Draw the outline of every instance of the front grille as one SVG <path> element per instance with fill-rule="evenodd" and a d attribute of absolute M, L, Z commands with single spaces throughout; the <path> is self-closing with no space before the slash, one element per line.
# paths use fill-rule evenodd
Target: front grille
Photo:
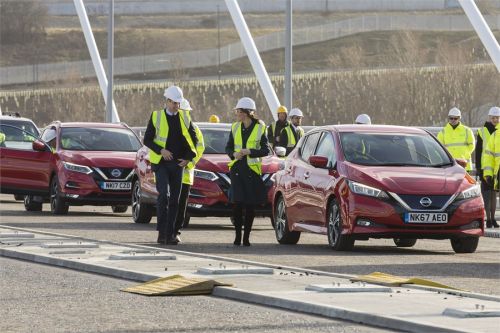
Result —
<path fill-rule="evenodd" d="M 227 197 L 229 197 L 229 190 L 231 185 L 230 174 L 231 173 L 216 173 L 219 177 L 217 181 L 217 183 Z M 273 183 L 271 179 L 272 174 L 266 174 L 268 173 L 261 175 L 266 190 L 268 190 L 272 187 Z"/>
<path fill-rule="evenodd" d="M 445 206 L 449 201 L 451 197 L 450 195 L 409 195 L 399 194 L 399 196 L 405 204 L 413 210 L 440 210 L 445 208 Z M 427 206 L 421 204 L 421 200 L 423 202 L 428 201 L 429 198 L 432 203 Z"/>
<path fill-rule="evenodd" d="M 96 168 L 95 166 L 94 170 L 97 172 L 94 172 L 94 177 L 96 180 L 105 181 L 109 180 L 114 181 L 122 181 L 126 180 L 130 177 L 133 170 L 132 168 L 117 168 L 113 167 L 109 168 Z"/>

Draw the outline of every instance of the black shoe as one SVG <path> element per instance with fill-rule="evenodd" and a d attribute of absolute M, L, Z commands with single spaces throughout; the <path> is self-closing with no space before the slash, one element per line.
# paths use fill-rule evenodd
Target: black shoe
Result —
<path fill-rule="evenodd" d="M 159 235 L 157 241 L 158 244 L 165 244 L 166 240 L 166 237 L 161 235 Z"/>
<path fill-rule="evenodd" d="M 492 228 L 492 224 L 491 220 L 487 220 L 486 223 L 486 228 Z"/>
<path fill-rule="evenodd" d="M 241 234 L 239 237 L 238 234 L 235 238 L 234 242 L 233 243 L 234 245 L 239 246 L 241 245 Z"/>
<path fill-rule="evenodd" d="M 167 238 L 166 242 L 165 243 L 165 244 L 170 245 L 177 245 L 179 243 L 175 237 L 171 238 Z"/>
<path fill-rule="evenodd" d="M 251 246 L 251 245 L 248 238 L 244 238 L 243 241 L 243 246 Z"/>
<path fill-rule="evenodd" d="M 179 235 L 176 235 L 175 240 L 178 242 L 176 243 L 181 243 L 181 239 Z"/>
<path fill-rule="evenodd" d="M 492 220 L 492 226 L 495 228 L 499 228 L 500 226 L 497 222 L 496 220 Z"/>

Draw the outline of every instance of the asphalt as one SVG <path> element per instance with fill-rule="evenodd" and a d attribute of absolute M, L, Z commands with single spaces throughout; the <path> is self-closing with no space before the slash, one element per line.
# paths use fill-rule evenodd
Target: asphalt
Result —
<path fill-rule="evenodd" d="M 51 234 L 0 226 L 0 255 L 20 259 L 136 281 L 148 281 L 156 278 L 179 274 L 189 277 L 203 277 L 232 284 L 236 287 L 216 287 L 212 294 L 218 297 L 269 306 L 332 318 L 341 319 L 399 331 L 418 332 L 497 332 L 500 325 L 500 297 L 496 296 L 409 285 L 398 287 L 383 288 L 370 284 L 351 283 L 349 275 L 329 273 L 291 267 L 283 267 L 246 261 L 179 251 L 174 246 L 164 249 L 79 238 L 66 235 Z M 497 235 L 497 229 L 488 234 Z"/>

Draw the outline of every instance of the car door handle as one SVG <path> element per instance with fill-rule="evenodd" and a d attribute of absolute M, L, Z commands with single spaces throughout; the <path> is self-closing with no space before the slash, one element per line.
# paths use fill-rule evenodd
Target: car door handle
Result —
<path fill-rule="evenodd" d="M 304 173 L 304 177 L 307 178 L 311 177 L 310 176 L 310 172 L 308 171 L 307 171 Z"/>

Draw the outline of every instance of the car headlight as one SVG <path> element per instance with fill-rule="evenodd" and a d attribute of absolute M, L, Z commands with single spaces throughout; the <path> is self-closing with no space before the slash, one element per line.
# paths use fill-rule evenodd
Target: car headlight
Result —
<path fill-rule="evenodd" d="M 348 185 L 351 191 L 356 194 L 364 195 L 373 197 L 386 199 L 390 197 L 388 195 L 385 191 L 372 187 L 359 183 L 352 181 L 348 181 Z"/>
<path fill-rule="evenodd" d="M 478 197 L 481 195 L 481 189 L 479 184 L 477 184 L 461 192 L 456 198 L 456 200 L 461 200 L 473 198 Z"/>
<path fill-rule="evenodd" d="M 67 170 L 81 173 L 88 174 L 92 173 L 94 171 L 87 166 L 80 165 L 62 161 L 63 165 Z"/>
<path fill-rule="evenodd" d="M 203 179 L 210 181 L 214 181 L 218 179 L 219 178 L 215 173 L 208 171 L 201 170 L 195 169 L 194 172 L 194 177 L 200 178 Z"/>

